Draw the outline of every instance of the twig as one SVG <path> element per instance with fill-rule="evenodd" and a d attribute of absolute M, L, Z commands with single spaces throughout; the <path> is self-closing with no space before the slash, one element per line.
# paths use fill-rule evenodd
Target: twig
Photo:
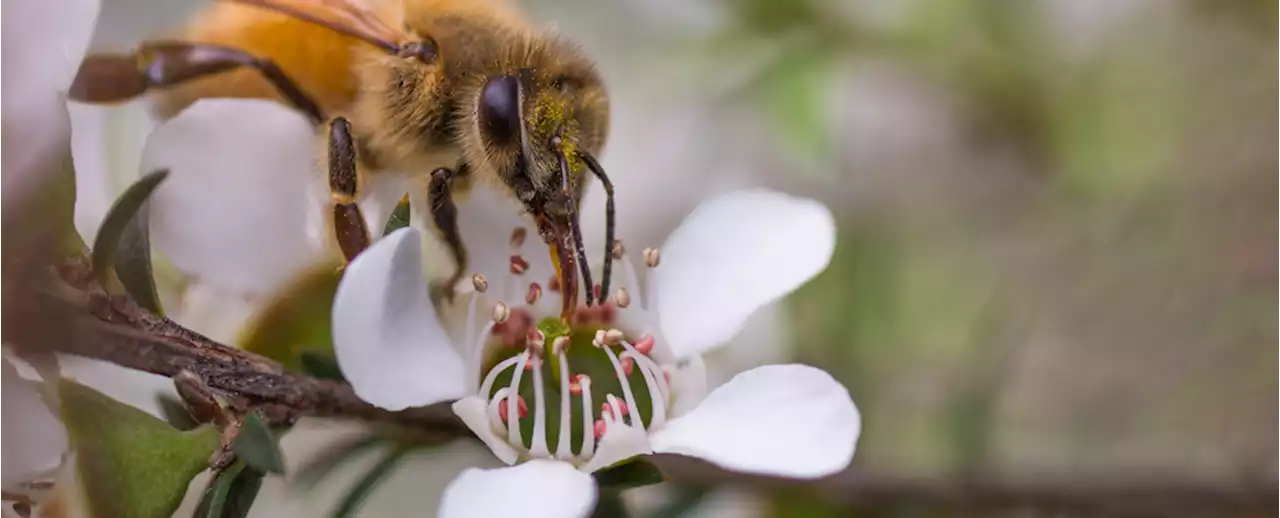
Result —
<path fill-rule="evenodd" d="M 37 302 L 28 309 L 31 325 L 12 342 L 23 348 L 61 352 L 105 361 L 129 368 L 172 378 L 186 372 L 194 375 L 211 389 L 248 410 L 259 410 L 271 424 L 291 423 L 301 416 L 340 417 L 395 423 L 435 435 L 470 436 L 470 432 L 446 406 L 439 405 L 396 412 L 385 411 L 361 400 L 348 384 L 288 372 L 277 362 L 250 352 L 223 345 L 165 318 L 149 313 L 126 296 L 106 293 L 87 270 L 87 260 L 65 264 L 58 271 L 71 290 L 36 294 Z"/>

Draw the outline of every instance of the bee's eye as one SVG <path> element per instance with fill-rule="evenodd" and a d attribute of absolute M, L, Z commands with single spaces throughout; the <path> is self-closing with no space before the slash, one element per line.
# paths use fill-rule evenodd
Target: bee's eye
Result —
<path fill-rule="evenodd" d="M 520 130 L 519 83 L 515 77 L 509 76 L 499 76 L 490 79 L 484 87 L 481 97 L 478 113 L 481 124 L 490 138 L 502 142 L 509 141 L 517 136 Z"/>

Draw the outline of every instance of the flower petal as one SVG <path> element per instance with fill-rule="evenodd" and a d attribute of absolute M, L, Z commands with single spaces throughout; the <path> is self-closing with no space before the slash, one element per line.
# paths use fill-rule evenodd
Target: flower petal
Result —
<path fill-rule="evenodd" d="M 842 471 L 851 461 L 860 429 L 860 416 L 846 389 L 825 372 L 810 366 L 791 364 L 760 367 L 740 374 L 713 392 L 692 412 L 674 420 L 651 437 L 655 452 L 680 454 L 698 457 L 731 470 L 797 478 L 816 478 Z"/>
<path fill-rule="evenodd" d="M 831 212 L 819 202 L 765 190 L 749 190 L 724 194 L 703 203 L 668 238 L 662 250 L 662 265 L 653 271 L 657 313 L 663 330 L 677 356 L 688 356 L 718 345 L 732 338 L 756 309 L 794 290 L 826 267 L 834 249 L 835 229 Z"/>
<path fill-rule="evenodd" d="M 308 228 L 325 220 L 317 214 L 323 209 L 323 200 L 316 200 L 314 184 L 322 180 L 315 168 L 313 127 L 303 116 L 270 100 L 202 100 L 158 127 L 148 139 L 142 161 L 142 173 L 169 168 L 171 176 L 159 187 L 151 201 L 152 242 L 180 271 L 223 288 L 258 295 L 269 295 L 308 266 L 336 257 L 324 256 L 325 242 L 316 238 L 325 234 Z"/>
<path fill-rule="evenodd" d="M 452 407 L 455 413 L 469 428 L 472 432 L 486 444 L 501 461 L 509 465 L 514 464 L 518 458 L 518 452 L 506 441 L 505 437 L 498 436 L 491 426 L 487 414 L 487 401 L 479 396 L 468 396 L 455 402 Z"/>
<path fill-rule="evenodd" d="M 10 144 L 10 153 L 3 155 L 3 198 L 6 202 L 24 198 L 41 185 L 45 175 L 52 173 L 65 148 L 69 128 L 67 110 L 63 95 L 72 82 L 89 44 L 99 10 L 99 0 L 7 0 L 4 4 L 4 16 L 0 20 L 0 46 L 3 64 L 2 88 L 5 94 L 0 100 L 0 110 L 3 114 L 3 140 Z"/>
<path fill-rule="evenodd" d="M 92 243 L 103 218 L 118 194 L 137 178 L 141 154 L 147 138 L 155 127 L 147 101 L 140 100 L 121 105 L 108 106 L 66 102 L 70 112 L 72 135 L 71 140 L 76 179 L 75 224 L 85 242 Z"/>
<path fill-rule="evenodd" d="M 3 79 L 3 88 L 8 92 L 3 102 L 3 111 L 8 115 L 10 106 L 20 107 L 30 99 L 26 95 L 34 92 L 65 93 L 75 77 L 92 37 L 100 6 L 98 0 L 18 0 L 4 3 L 5 15 L 3 19 L 3 58 L 5 71 L 12 73 Z"/>
<path fill-rule="evenodd" d="M 671 390 L 674 399 L 670 411 L 671 415 L 677 417 L 685 414 L 697 407 L 707 395 L 707 368 L 701 356 L 695 355 L 680 360 L 677 364 L 671 379 Z"/>
<path fill-rule="evenodd" d="M 341 371 L 361 398 L 375 405 L 391 410 L 398 410 L 411 406 L 420 406 L 460 397 L 464 394 L 462 361 L 450 343 L 435 313 L 421 269 L 420 235 L 413 228 L 404 228 L 375 243 L 348 266 L 336 293 L 333 312 L 333 334 L 335 354 Z"/>
<path fill-rule="evenodd" d="M 596 497 L 596 485 L 591 476 L 576 469 L 566 462 L 546 460 L 533 460 L 517 466 L 490 470 L 472 469 L 466 470 L 445 489 L 439 514 L 440 518 L 481 517 L 563 518 L 585 517 L 592 511 Z"/>
<path fill-rule="evenodd" d="M 8 360 L 0 360 L 0 382 L 3 386 L 3 404 L 0 409 L 6 422 L 12 423 L 11 428 L 6 428 L 3 452 L 3 487 L 10 487 L 14 484 L 48 472 L 59 465 L 68 446 L 66 433 L 60 421 L 43 402 L 36 382 L 22 378 Z"/>
<path fill-rule="evenodd" d="M 581 467 L 582 472 L 591 473 L 639 455 L 653 453 L 646 432 L 636 427 L 616 423 L 609 426 L 605 434 L 597 445 L 595 452 L 589 462 Z"/>

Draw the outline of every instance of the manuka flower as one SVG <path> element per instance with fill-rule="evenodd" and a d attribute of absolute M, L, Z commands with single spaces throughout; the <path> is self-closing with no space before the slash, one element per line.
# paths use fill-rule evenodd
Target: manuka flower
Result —
<path fill-rule="evenodd" d="M 671 453 L 698 457 L 731 470 L 800 478 L 821 477 L 844 469 L 852 458 L 861 420 L 846 390 L 822 370 L 802 365 L 772 365 L 746 371 L 708 394 L 700 353 L 730 340 L 758 307 L 786 294 L 825 268 L 834 247 L 833 219 L 822 204 L 767 191 L 743 191 L 704 201 L 659 249 L 649 248 L 633 257 L 619 241 L 614 247 L 620 286 L 603 306 L 579 308 L 569 323 L 560 318 L 559 288 L 544 257 L 523 255 L 525 229 L 512 233 L 510 258 L 502 275 L 475 275 L 457 303 L 466 311 L 436 310 L 423 274 L 419 232 L 408 227 L 386 236 L 349 265 L 335 299 L 333 333 L 339 367 L 362 399 L 391 410 L 457 399 L 452 409 L 509 468 L 466 471 L 446 489 L 441 514 L 479 516 L 508 509 L 529 516 L 583 515 L 590 510 L 596 490 L 588 473 L 649 453 Z M 641 289 L 635 259 L 644 261 L 648 289 Z M 460 341 L 450 338 L 445 323 L 461 325 Z"/>

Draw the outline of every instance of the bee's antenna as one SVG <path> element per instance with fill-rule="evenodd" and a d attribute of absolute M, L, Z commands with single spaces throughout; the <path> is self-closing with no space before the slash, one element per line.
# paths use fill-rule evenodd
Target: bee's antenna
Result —
<path fill-rule="evenodd" d="M 606 209 L 606 252 L 604 257 L 602 287 L 597 300 L 602 305 L 609 293 L 609 286 L 611 278 L 612 263 L 614 259 L 615 216 L 614 193 L 613 185 L 605 172 L 598 162 L 587 152 L 579 150 L 577 155 L 587 166 L 600 181 L 607 194 Z"/>
<path fill-rule="evenodd" d="M 573 237 L 576 254 L 578 258 L 579 266 L 587 291 L 586 302 L 588 307 L 592 306 L 594 287 L 590 272 L 590 266 L 587 261 L 572 185 L 570 179 L 568 161 L 561 144 L 561 138 L 557 135 L 551 139 L 551 146 L 556 150 L 562 181 L 562 185 L 567 201 L 567 216 Z"/>

